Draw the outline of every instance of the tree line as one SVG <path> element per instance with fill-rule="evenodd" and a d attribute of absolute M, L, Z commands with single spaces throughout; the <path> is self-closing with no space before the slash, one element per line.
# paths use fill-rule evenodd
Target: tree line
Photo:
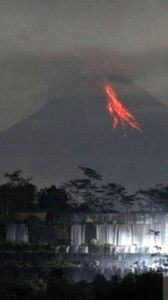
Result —
<path fill-rule="evenodd" d="M 131 273 L 122 278 L 119 274 L 114 275 L 108 280 L 101 274 L 96 275 L 92 282 L 88 282 L 84 280 L 75 283 L 68 277 L 64 273 L 61 269 L 55 269 L 46 280 L 41 279 L 34 281 L 22 280 L 4 281 L 0 282 L 0 299 L 7 300 L 26 300 L 30 299 L 35 300 L 106 300 L 152 300 L 159 300 L 163 299 L 163 288 L 162 286 L 163 278 L 161 273 L 155 273 L 133 274 Z"/>
<path fill-rule="evenodd" d="M 2 217 L 11 218 L 19 211 L 43 211 L 60 213 L 63 212 L 92 212 L 96 213 L 140 211 L 145 212 L 168 211 L 168 185 L 162 185 L 160 184 L 146 190 L 140 190 L 133 194 L 128 193 L 124 186 L 114 182 L 104 183 L 103 180 L 102 175 L 90 168 L 86 167 L 79 167 L 82 174 L 81 178 L 74 179 L 62 184 L 59 188 L 54 185 L 48 187 L 40 188 L 33 184 L 31 178 L 25 178 L 20 170 L 15 171 L 4 175 L 5 182 L 0 185 L 0 210 Z"/>

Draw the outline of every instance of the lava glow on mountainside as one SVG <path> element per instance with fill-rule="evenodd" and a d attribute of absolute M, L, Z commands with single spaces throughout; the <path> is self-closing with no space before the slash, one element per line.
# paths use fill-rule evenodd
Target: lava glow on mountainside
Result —
<path fill-rule="evenodd" d="M 107 105 L 107 109 L 113 119 L 113 128 L 116 129 L 118 125 L 122 125 L 121 126 L 124 130 L 125 125 L 127 125 L 131 127 L 140 132 L 142 132 L 142 130 L 132 114 L 129 111 L 126 106 L 122 104 L 120 100 L 118 98 L 112 86 L 108 84 L 105 84 L 104 86 L 104 90 L 108 100 Z"/>

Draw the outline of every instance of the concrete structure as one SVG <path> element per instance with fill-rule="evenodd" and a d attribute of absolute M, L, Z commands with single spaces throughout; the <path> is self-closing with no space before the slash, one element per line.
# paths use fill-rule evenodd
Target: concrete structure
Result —
<path fill-rule="evenodd" d="M 95 214 L 87 216 L 82 215 L 78 216 L 71 216 L 71 244 L 80 246 L 80 245 L 94 242 L 96 246 L 97 245 L 108 245 L 113 247 L 113 251 L 129 253 L 143 252 L 150 253 L 162 252 L 163 253 L 168 253 L 168 214 L 144 214 L 140 213 L 124 214 L 114 213 L 116 214 Z M 88 219 L 93 221 L 87 222 Z"/>

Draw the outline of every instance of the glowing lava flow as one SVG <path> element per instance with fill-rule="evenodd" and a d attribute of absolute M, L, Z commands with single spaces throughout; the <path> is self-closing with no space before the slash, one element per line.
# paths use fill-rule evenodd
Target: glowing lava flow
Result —
<path fill-rule="evenodd" d="M 108 100 L 107 107 L 108 111 L 113 118 L 113 128 L 116 129 L 119 124 L 124 128 L 125 124 L 141 132 L 143 132 L 142 131 L 139 125 L 132 114 L 128 111 L 128 110 L 121 102 L 118 98 L 115 92 L 111 86 L 107 84 L 105 85 L 104 86 L 104 90 L 106 94 Z"/>

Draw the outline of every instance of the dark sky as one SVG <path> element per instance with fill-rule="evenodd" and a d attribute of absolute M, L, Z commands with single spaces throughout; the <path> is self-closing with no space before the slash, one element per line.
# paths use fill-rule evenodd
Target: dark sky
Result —
<path fill-rule="evenodd" d="M 167 33 L 168 23 L 168 2 L 164 0 L 67 0 L 12 0 L 0 0 L 0 130 L 4 132 L 0 137 L 0 150 L 1 172 L 21 168 L 29 175 L 35 177 L 40 184 L 60 182 L 74 174 L 72 169 L 83 163 L 102 171 L 108 179 L 115 173 L 114 180 L 127 185 L 130 189 L 154 184 L 160 181 L 166 182 L 167 158 L 167 95 L 168 37 Z M 107 78 L 116 81 L 117 92 L 135 114 L 144 128 L 143 136 L 131 132 L 129 139 L 125 140 L 120 131 L 114 134 L 111 127 L 111 121 L 105 111 L 105 99 L 102 92 L 102 84 Z M 77 127 L 79 132 L 68 130 L 72 123 Z M 71 140 L 73 146 L 68 149 L 67 142 Z M 95 143 L 89 139 L 94 136 L 96 131 Z M 83 115 L 85 127 L 81 123 Z M 49 108 L 54 102 L 53 111 Z"/>

